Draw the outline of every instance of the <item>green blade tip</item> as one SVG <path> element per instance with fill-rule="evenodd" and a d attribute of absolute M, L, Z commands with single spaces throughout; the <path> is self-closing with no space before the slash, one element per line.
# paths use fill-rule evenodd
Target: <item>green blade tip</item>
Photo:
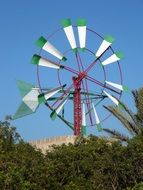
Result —
<path fill-rule="evenodd" d="M 83 52 L 85 52 L 86 48 L 84 47 L 85 48 L 81 48 L 79 49 Z"/>
<path fill-rule="evenodd" d="M 86 20 L 84 19 L 78 19 L 77 22 L 77 26 L 86 26 Z"/>
<path fill-rule="evenodd" d="M 78 52 L 78 48 L 74 48 L 73 51 L 75 54 Z"/>
<path fill-rule="evenodd" d="M 38 100 L 39 104 L 44 103 L 46 103 L 46 100 L 43 93 L 38 96 Z"/>
<path fill-rule="evenodd" d="M 104 38 L 107 42 L 112 43 L 116 40 L 110 35 L 106 35 L 108 36 L 104 36 L 106 37 Z"/>
<path fill-rule="evenodd" d="M 68 58 L 64 57 L 63 56 L 62 61 L 66 61 L 67 59 Z"/>
<path fill-rule="evenodd" d="M 71 20 L 69 19 L 65 19 L 61 21 L 61 23 L 63 27 L 67 27 L 71 25 Z"/>
<path fill-rule="evenodd" d="M 56 111 L 54 110 L 51 114 L 50 116 L 53 121 L 56 119 L 57 115 Z"/>
<path fill-rule="evenodd" d="M 82 125 L 81 130 L 81 135 L 86 135 L 86 126 Z"/>
<path fill-rule="evenodd" d="M 36 45 L 40 47 L 41 48 L 44 46 L 47 41 L 42 35 L 36 42 Z"/>
<path fill-rule="evenodd" d="M 124 109 L 124 107 L 122 103 L 120 101 L 118 107 L 118 108 L 122 110 Z"/>
<path fill-rule="evenodd" d="M 35 54 L 35 56 L 34 54 L 31 60 L 31 63 L 37 65 L 38 64 L 41 57 L 41 56 Z"/>
<path fill-rule="evenodd" d="M 126 86 L 123 86 L 123 91 L 128 92 L 129 90 L 130 89 Z"/>
<path fill-rule="evenodd" d="M 96 125 L 98 132 L 101 132 L 102 130 L 101 124 L 99 123 L 100 124 L 96 124 Z"/>
<path fill-rule="evenodd" d="M 118 58 L 123 59 L 124 57 L 123 53 L 119 51 L 120 52 L 116 52 L 115 54 Z"/>

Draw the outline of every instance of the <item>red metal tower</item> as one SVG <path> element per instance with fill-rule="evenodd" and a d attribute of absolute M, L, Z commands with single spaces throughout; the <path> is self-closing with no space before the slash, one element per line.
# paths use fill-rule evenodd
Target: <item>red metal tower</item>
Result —
<path fill-rule="evenodd" d="M 81 102 L 81 96 L 80 92 L 81 88 L 81 81 L 79 77 L 73 77 L 72 80 L 73 78 L 74 90 L 75 88 L 74 95 L 74 135 L 78 136 L 79 134 L 80 136 L 80 133 L 82 125 L 82 117 Z"/>
<path fill-rule="evenodd" d="M 74 135 L 79 136 L 81 132 L 82 124 L 82 115 L 81 100 L 81 83 L 82 79 L 86 76 L 86 72 L 80 72 L 78 76 L 79 77 L 72 77 L 73 82 L 74 86 Z"/>

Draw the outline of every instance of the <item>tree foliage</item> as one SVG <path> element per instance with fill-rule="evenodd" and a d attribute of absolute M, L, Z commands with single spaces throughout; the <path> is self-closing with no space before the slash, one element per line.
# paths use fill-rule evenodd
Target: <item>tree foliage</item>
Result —
<path fill-rule="evenodd" d="M 98 138 L 94 136 L 87 138 L 79 137 L 74 144 L 57 146 L 53 146 L 52 151 L 48 151 L 44 156 L 41 152 L 22 140 L 13 127 L 11 127 L 10 122 L 6 120 L 7 121 L 1 122 L 0 129 L 0 189 L 3 190 L 70 190 L 76 189 L 74 190 L 141 190 L 143 182 L 143 134 L 141 133 L 134 138 L 128 141 L 128 145 L 124 146 L 119 142 L 110 142 L 103 138 Z"/>
<path fill-rule="evenodd" d="M 135 105 L 136 111 L 135 113 L 126 105 L 122 102 L 120 102 L 122 105 L 122 109 L 116 106 L 104 106 L 104 108 L 108 110 L 110 112 L 122 123 L 123 127 L 125 127 L 128 131 L 131 137 L 133 137 L 140 134 L 142 132 L 143 128 L 143 88 L 140 88 L 140 89 L 132 91 L 133 98 Z M 123 134 L 122 134 L 118 131 L 110 129 L 104 128 L 106 129 L 102 129 L 113 137 L 127 142 L 129 139 L 129 137 L 128 137 Z"/>

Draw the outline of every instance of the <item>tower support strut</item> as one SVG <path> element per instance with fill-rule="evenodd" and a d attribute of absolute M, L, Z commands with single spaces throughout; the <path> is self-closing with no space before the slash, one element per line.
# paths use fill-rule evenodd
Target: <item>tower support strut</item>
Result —
<path fill-rule="evenodd" d="M 73 80 L 74 88 L 74 135 L 79 136 L 81 132 L 82 122 L 82 116 L 81 101 L 81 92 L 80 94 L 81 88 L 81 78 L 79 77 L 73 77 L 72 80 Z"/>

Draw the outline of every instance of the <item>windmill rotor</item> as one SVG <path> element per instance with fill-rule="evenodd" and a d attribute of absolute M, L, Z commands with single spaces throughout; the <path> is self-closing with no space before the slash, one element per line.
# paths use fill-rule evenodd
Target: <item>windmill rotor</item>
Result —
<path fill-rule="evenodd" d="M 22 103 L 13 118 L 15 119 L 35 112 L 41 103 L 45 104 L 51 111 L 50 117 L 53 121 L 58 117 L 68 126 L 74 131 L 74 135 L 85 135 L 86 133 L 87 127 L 96 126 L 98 131 L 102 131 L 102 122 L 108 118 L 110 114 L 103 113 L 103 105 L 113 103 L 117 106 L 121 107 L 119 98 L 120 99 L 123 91 L 127 91 L 127 87 L 123 85 L 122 74 L 119 61 L 123 58 L 123 54 L 119 51 L 115 52 L 111 46 L 115 40 L 111 35 L 103 37 L 93 30 L 89 29 L 86 25 L 86 19 L 80 19 L 77 21 L 77 25 L 72 25 L 71 19 L 66 19 L 61 22 L 62 27 L 54 32 L 46 38 L 42 36 L 36 41 L 36 45 L 40 48 L 40 54 L 34 54 L 32 58 L 31 63 L 37 67 L 37 81 L 38 87 L 22 82 L 17 83 L 22 96 Z M 48 86 L 52 86 L 52 88 L 47 88 Z"/>

